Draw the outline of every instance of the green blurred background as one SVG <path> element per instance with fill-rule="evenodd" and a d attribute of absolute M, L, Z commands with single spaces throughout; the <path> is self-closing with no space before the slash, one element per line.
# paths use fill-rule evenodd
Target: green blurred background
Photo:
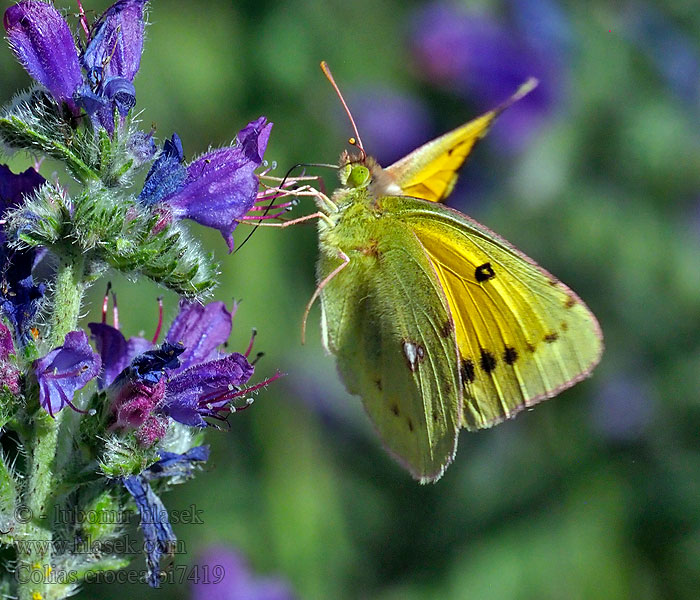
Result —
<path fill-rule="evenodd" d="M 700 597 L 700 19 L 697 0 L 610 3 L 543 0 L 488 0 L 440 5 L 399 0 L 211 1 L 201 2 L 152 1 L 146 48 L 135 89 L 145 128 L 155 122 L 160 140 L 177 130 L 189 157 L 230 141 L 245 123 L 264 113 L 275 124 L 266 158 L 277 163 L 278 176 L 299 161 L 336 162 L 351 130 L 317 64 L 327 59 L 357 115 L 367 150 L 392 159 L 505 99 L 524 73 L 542 77 L 541 94 L 511 117 L 503 117 L 466 167 L 450 203 L 497 231 L 575 289 L 600 319 L 607 347 L 592 378 L 496 429 L 461 435 L 457 458 L 437 485 L 420 486 L 384 453 L 357 399 L 347 395 L 320 343 L 317 306 L 312 310 L 307 345 L 300 345 L 301 313 L 315 286 L 316 235 L 313 224 L 284 230 L 258 229 L 241 252 L 228 256 L 219 233 L 192 228 L 222 260 L 223 276 L 217 299 L 241 299 L 229 348 L 242 350 L 257 326 L 256 350 L 266 352 L 257 367 L 256 381 L 282 369 L 288 375 L 258 396 L 253 409 L 231 416 L 231 429 L 207 433 L 214 452 L 204 473 L 164 497 L 169 509 L 200 508 L 205 523 L 174 526 L 188 549 L 175 563 L 190 564 L 212 543 L 242 550 L 256 572 L 283 576 L 302 599 L 660 599 Z M 128 336 L 156 328 L 158 287 L 111 277 L 118 291 L 122 328 Z M 186 583 L 152 590 L 144 586 L 87 586 L 78 598 L 188 598 L 192 592 Z M 1 101 L 28 85 L 28 78 L 6 49 L 0 53 Z M 489 23 L 464 41 L 450 26 L 472 23 Z M 100 283 L 93 291 L 86 321 L 99 319 Z M 166 293 L 166 316 L 175 315 L 177 298 Z M 99 12 L 110 3 L 86 1 L 86 9 Z M 302 201 L 294 216 L 313 212 L 312 203 Z M 317 171 L 332 189 L 335 173 Z M 26 157 L 15 156 L 11 166 L 25 169 Z"/>

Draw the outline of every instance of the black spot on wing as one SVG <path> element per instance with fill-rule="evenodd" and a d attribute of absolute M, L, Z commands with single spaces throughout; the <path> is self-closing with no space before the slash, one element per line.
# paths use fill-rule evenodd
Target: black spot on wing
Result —
<path fill-rule="evenodd" d="M 470 383 L 474 382 L 476 376 L 475 371 L 475 367 L 474 362 L 470 359 L 463 359 L 461 363 L 461 370 L 460 368 L 463 383 Z"/>
<path fill-rule="evenodd" d="M 398 417 L 400 414 L 398 404 L 395 403 L 391 405 L 391 410 L 394 415 Z"/>
<path fill-rule="evenodd" d="M 475 268 L 475 277 L 477 282 L 482 283 L 486 281 L 495 277 L 495 273 L 489 261 Z"/>
<path fill-rule="evenodd" d="M 548 343 L 552 343 L 558 340 L 559 336 L 559 334 L 555 332 L 551 332 L 553 333 L 546 334 L 544 337 L 544 341 Z"/>
<path fill-rule="evenodd" d="M 511 365 L 515 363 L 518 358 L 518 354 L 516 349 L 512 347 L 506 346 L 503 355 L 503 359 L 506 364 Z"/>
<path fill-rule="evenodd" d="M 481 356 L 480 365 L 483 371 L 487 373 L 491 373 L 495 369 L 497 362 L 495 357 L 488 350 L 482 349 L 481 352 Z"/>

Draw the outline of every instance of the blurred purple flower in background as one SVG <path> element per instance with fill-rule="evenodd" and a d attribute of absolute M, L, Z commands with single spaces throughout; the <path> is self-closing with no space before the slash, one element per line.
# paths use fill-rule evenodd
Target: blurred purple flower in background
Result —
<path fill-rule="evenodd" d="M 611 441 L 633 441 L 643 436 L 653 417 L 654 411 L 654 403 L 648 386 L 638 372 L 630 375 L 620 375 L 603 383 L 598 393 L 593 396 L 592 419 L 594 428 L 605 438 Z"/>
<path fill-rule="evenodd" d="M 514 149 L 521 148 L 553 113 L 563 96 L 565 74 L 562 63 L 561 39 L 566 37 L 566 28 L 555 24 L 564 19 L 560 12 L 558 19 L 552 19 L 557 35 L 531 35 L 530 24 L 531 14 L 539 15 L 535 24 L 544 29 L 547 21 L 541 18 L 541 13 L 546 13 L 548 3 L 530 1 L 511 3 L 517 8 L 515 22 L 520 22 L 526 36 L 516 27 L 482 14 L 471 13 L 456 4 L 439 2 L 418 9 L 413 18 L 410 33 L 411 47 L 420 73 L 433 84 L 469 99 L 474 99 L 482 111 L 490 110 L 508 98 L 530 76 L 538 77 L 540 84 L 535 90 L 505 113 L 494 128 L 494 134 L 501 137 L 501 142 Z M 537 39 L 538 44 L 530 43 L 533 37 Z"/>
<path fill-rule="evenodd" d="M 349 93 L 349 103 L 365 146 L 365 150 L 379 161 L 385 167 L 399 159 L 430 139 L 435 134 L 430 113 L 426 105 L 417 97 L 383 86 L 377 86 Z M 347 128 L 347 121 L 343 113 L 343 123 Z"/>
<path fill-rule="evenodd" d="M 199 576 L 192 587 L 191 600 L 294 600 L 295 596 L 286 582 L 280 578 L 272 577 L 259 577 L 254 574 L 241 554 L 229 548 L 222 546 L 213 546 L 204 552 L 200 557 L 197 563 L 198 567 L 197 572 Z"/>

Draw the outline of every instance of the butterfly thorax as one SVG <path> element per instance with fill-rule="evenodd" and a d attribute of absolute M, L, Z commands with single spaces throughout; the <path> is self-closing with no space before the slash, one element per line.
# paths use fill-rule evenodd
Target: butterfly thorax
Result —
<path fill-rule="evenodd" d="M 360 251 L 371 242 L 374 232 L 378 226 L 377 219 L 381 216 L 381 212 L 366 187 L 362 188 L 339 188 L 333 195 L 332 199 L 338 210 L 329 215 L 329 222 L 323 219 L 319 220 L 319 235 L 322 248 L 326 248 L 331 254 L 337 254 L 336 248 L 346 253 L 351 253 L 356 250 Z"/>

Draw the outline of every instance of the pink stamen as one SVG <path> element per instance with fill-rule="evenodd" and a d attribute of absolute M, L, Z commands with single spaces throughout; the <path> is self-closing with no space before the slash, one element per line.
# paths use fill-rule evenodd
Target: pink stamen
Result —
<path fill-rule="evenodd" d="M 281 377 L 283 374 L 279 372 L 273 376 L 253 386 L 244 388 L 239 390 L 229 390 L 217 396 L 201 398 L 199 402 L 200 405 L 214 404 L 226 401 L 230 401 L 235 398 L 257 390 L 266 386 Z M 242 411 L 243 407 L 239 408 L 235 408 Z"/>
<path fill-rule="evenodd" d="M 107 287 L 103 301 L 102 308 L 102 324 L 106 324 L 106 316 L 108 308 L 109 299 L 109 295 L 111 288 L 111 282 L 108 282 Z"/>
<path fill-rule="evenodd" d="M 239 219 L 242 221 L 246 221 L 251 220 L 255 221 L 268 220 L 278 219 L 285 214 L 286 211 L 284 211 L 271 215 L 245 215 Z"/>
<path fill-rule="evenodd" d="M 158 303 L 158 307 L 159 313 L 158 322 L 156 330 L 152 340 L 152 343 L 155 345 L 160 334 L 162 328 L 163 320 L 163 301 L 162 296 L 157 299 Z"/>
<path fill-rule="evenodd" d="M 82 4 L 80 0 L 76 0 L 78 6 L 80 19 L 79 20 L 84 32 L 86 36 L 86 41 L 89 42 L 90 40 L 90 34 L 86 16 Z"/>
<path fill-rule="evenodd" d="M 294 202 L 290 201 L 285 203 L 269 205 L 253 206 L 248 212 L 259 211 L 271 210 L 284 209 L 293 206 Z"/>
<path fill-rule="evenodd" d="M 247 349 L 244 354 L 245 358 L 247 359 L 251 352 L 253 348 L 254 342 L 257 335 L 257 329 L 253 327 L 251 337 Z"/>
<path fill-rule="evenodd" d="M 117 297 L 115 292 L 112 293 L 113 307 L 113 327 L 118 330 L 119 330 L 118 308 L 117 303 Z"/>

